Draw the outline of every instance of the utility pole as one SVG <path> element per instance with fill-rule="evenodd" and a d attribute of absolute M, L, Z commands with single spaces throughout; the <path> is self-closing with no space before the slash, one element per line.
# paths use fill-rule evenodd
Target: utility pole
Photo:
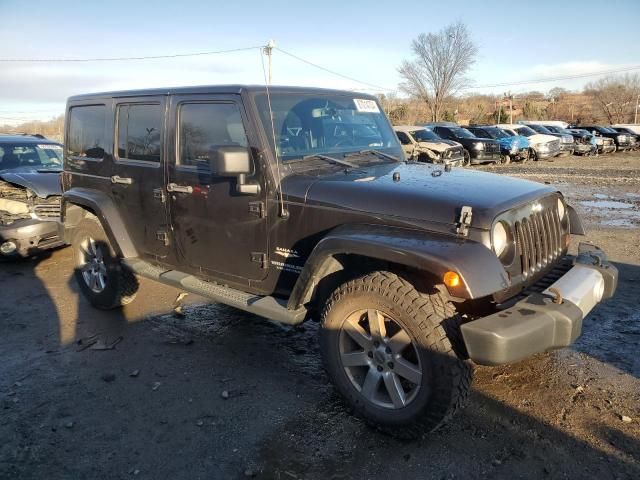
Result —
<path fill-rule="evenodd" d="M 638 118 L 638 110 L 640 99 L 640 93 L 637 97 L 636 102 L 634 120 L 634 124 L 637 124 Z"/>
<path fill-rule="evenodd" d="M 274 40 L 270 39 L 267 45 L 263 48 L 263 52 L 268 58 L 268 84 L 271 85 L 272 81 L 272 52 L 276 45 Z"/>
<path fill-rule="evenodd" d="M 514 123 L 513 122 L 513 95 L 509 92 L 505 92 L 504 95 L 505 99 L 509 99 L 510 119 L 510 124 Z"/>

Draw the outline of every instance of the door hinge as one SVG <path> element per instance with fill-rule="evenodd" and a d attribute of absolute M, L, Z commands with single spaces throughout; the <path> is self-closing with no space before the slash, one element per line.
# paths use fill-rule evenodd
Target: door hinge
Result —
<path fill-rule="evenodd" d="M 153 190 L 153 195 L 154 199 L 157 199 L 161 201 L 161 203 L 165 203 L 166 199 L 166 197 L 162 188 L 157 188 Z"/>
<path fill-rule="evenodd" d="M 255 202 L 249 202 L 248 206 L 249 210 L 249 214 L 250 213 L 260 218 L 264 218 L 266 214 L 265 210 L 265 206 L 263 202 L 259 201 Z"/>
<path fill-rule="evenodd" d="M 169 244 L 169 237 L 167 232 L 165 231 L 157 231 L 156 234 L 156 240 L 163 242 L 164 246 L 168 246 Z"/>
<path fill-rule="evenodd" d="M 267 257 L 266 253 L 258 252 L 251 252 L 251 262 L 258 263 L 262 269 L 266 269 L 267 267 Z"/>
<path fill-rule="evenodd" d="M 457 225 L 456 230 L 457 233 L 463 236 L 467 236 L 472 219 L 472 207 L 468 206 L 462 206 L 459 217 L 457 221 Z"/>

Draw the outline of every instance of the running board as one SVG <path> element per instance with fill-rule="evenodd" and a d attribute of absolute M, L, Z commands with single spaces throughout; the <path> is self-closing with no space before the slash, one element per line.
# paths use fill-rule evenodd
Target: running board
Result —
<path fill-rule="evenodd" d="M 136 274 L 207 298 L 216 302 L 224 304 L 279 322 L 292 325 L 302 323 L 308 310 L 304 307 L 294 310 L 287 309 L 287 302 L 271 296 L 254 295 L 222 285 L 204 281 L 190 274 L 174 270 L 169 270 L 153 265 L 143 260 L 135 259 L 124 259 L 123 263 Z"/>

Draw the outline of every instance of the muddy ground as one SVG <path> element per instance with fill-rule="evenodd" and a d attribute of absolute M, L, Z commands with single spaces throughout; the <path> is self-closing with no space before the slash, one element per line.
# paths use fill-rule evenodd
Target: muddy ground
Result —
<path fill-rule="evenodd" d="M 37 259 L 0 266 L 0 479 L 132 478 L 161 479 L 263 478 L 267 479 L 436 478 L 594 478 L 603 479 L 640 478 L 640 247 L 640 153 L 590 157 L 483 169 L 556 184 L 585 216 L 590 240 L 604 248 L 621 270 L 617 298 L 598 307 L 585 322 L 583 335 L 575 346 L 504 367 L 476 369 L 474 387 L 467 406 L 444 428 L 415 442 L 402 442 L 377 433 L 349 414 L 321 368 L 316 343 L 317 324 L 309 323 L 297 328 L 283 327 L 221 305 L 206 305 L 202 299 L 191 297 L 184 319 L 171 314 L 176 290 L 143 280 L 137 301 L 118 312 L 96 312 L 80 297 L 72 279 L 70 251 L 66 248 Z"/>

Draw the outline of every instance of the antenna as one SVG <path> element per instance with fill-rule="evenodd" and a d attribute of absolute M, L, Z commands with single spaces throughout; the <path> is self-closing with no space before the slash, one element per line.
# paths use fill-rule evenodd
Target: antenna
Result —
<path fill-rule="evenodd" d="M 275 132 L 274 117 L 271 104 L 269 85 L 271 80 L 271 69 L 269 69 L 269 77 L 268 79 L 264 63 L 264 58 L 261 54 L 261 60 L 267 98 L 271 128 L 271 132 L 274 150 L 274 155 L 276 163 L 276 179 L 277 181 L 276 192 L 278 196 L 279 206 L 279 214 L 281 218 L 288 218 L 289 212 L 285 209 L 281 185 L 282 179 L 280 168 L 280 154 L 279 156 Z M 271 54 L 275 44 L 271 39 L 268 45 L 263 49 L 263 53 L 269 57 L 269 63 L 271 66 Z"/>

